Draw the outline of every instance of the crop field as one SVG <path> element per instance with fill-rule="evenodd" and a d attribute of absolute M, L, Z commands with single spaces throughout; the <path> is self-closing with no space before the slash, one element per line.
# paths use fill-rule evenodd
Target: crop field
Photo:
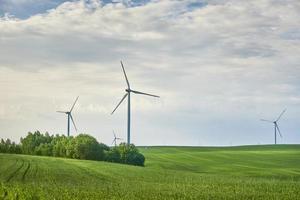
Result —
<path fill-rule="evenodd" d="M 0 154 L 0 199 L 300 199 L 300 145 L 269 145 L 263 146 L 217 147 L 139 147 L 140 151 L 146 156 L 146 167 L 139 167 L 103 162 L 78 160 L 59 158 L 20 155 Z"/>

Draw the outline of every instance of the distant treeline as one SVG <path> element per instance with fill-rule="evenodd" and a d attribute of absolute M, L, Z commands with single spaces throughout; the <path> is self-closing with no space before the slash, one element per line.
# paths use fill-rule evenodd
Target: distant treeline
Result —
<path fill-rule="evenodd" d="M 75 137 L 71 136 L 69 137 L 58 135 L 50 135 L 47 133 L 43 134 L 38 131 L 33 133 L 29 132 L 25 138 L 21 138 L 20 143 L 21 144 L 17 144 L 8 139 L 6 140 L 1 139 L 0 148 L 0 153 L 10 153 L 21 154 L 34 155 L 49 156 L 69 158 L 77 159 L 90 160 L 106 161 L 140 166 L 144 166 L 145 158 L 138 150 L 133 144 L 127 145 L 126 143 L 122 143 L 118 146 L 114 147 L 110 147 L 102 143 L 100 143 L 93 137 L 87 134 L 81 134 Z"/>

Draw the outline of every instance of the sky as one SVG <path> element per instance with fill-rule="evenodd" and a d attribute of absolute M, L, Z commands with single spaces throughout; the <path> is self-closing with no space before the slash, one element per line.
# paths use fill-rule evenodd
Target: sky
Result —
<path fill-rule="evenodd" d="M 73 112 L 74 119 L 78 128 L 77 133 L 72 126 L 71 135 L 87 132 L 106 144 L 111 144 L 114 130 L 119 138 L 126 139 L 127 106 L 125 101 L 114 114 L 110 114 L 125 93 L 126 84 L 120 64 L 120 59 L 124 63 L 130 83 L 133 89 L 162 96 L 160 99 L 138 95 L 132 95 L 132 142 L 137 145 L 165 145 L 218 146 L 272 144 L 274 140 L 273 125 L 259 120 L 264 119 L 275 120 L 283 109 L 288 109 L 280 120 L 279 125 L 283 137 L 278 139 L 278 143 L 287 144 L 300 142 L 300 0 L 255 0 L 251 1 L 229 0 L 145 0 L 125 1 L 75 0 L 71 1 L 57 0 L 0 0 L 0 137 L 18 141 L 30 131 L 38 130 L 55 134 L 66 134 L 67 116 L 55 112 L 59 110 L 68 110 L 72 105 L 76 97 L 80 96 Z"/>

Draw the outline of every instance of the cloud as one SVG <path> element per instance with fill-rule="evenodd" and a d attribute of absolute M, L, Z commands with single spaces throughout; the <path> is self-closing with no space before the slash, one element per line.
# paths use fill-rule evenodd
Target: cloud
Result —
<path fill-rule="evenodd" d="M 224 1 L 162 1 L 113 3 L 94 0 L 64 2 L 58 6 L 44 13 L 37 14 L 25 19 L 7 16 L 0 19 L 0 79 L 2 83 L 0 88 L 6 95 L 0 97 L 1 106 L 0 115 L 1 120 L 16 120 L 20 122 L 19 135 L 14 133 L 18 130 L 12 126 L 1 126 L 5 132 L 18 136 L 29 127 L 35 128 L 37 123 L 41 124 L 40 128 L 54 132 L 63 130 L 65 122 L 54 113 L 56 109 L 67 107 L 77 95 L 81 96 L 77 110 L 78 124 L 82 131 L 91 132 L 104 140 L 110 141 L 110 131 L 114 127 L 125 136 L 125 105 L 112 118 L 109 114 L 124 93 L 125 85 L 118 61 L 123 59 L 132 86 L 138 90 L 162 95 L 161 101 L 145 97 L 133 96 L 133 140 L 139 144 L 164 144 L 171 134 L 177 135 L 169 144 L 195 144 L 191 137 L 203 138 L 201 144 L 213 145 L 220 144 L 225 145 L 231 142 L 242 144 L 273 141 L 265 133 L 271 131 L 257 120 L 261 117 L 272 117 L 281 111 L 284 107 L 288 107 L 287 117 L 296 124 L 300 101 L 299 36 L 299 1 L 274 1 L 269 0 L 245 2 L 232 0 Z M 300 137 L 292 137 L 287 136 L 286 142 L 300 142 Z M 291 136 L 295 133 L 295 126 L 285 127 Z M 254 137 L 244 137 L 250 134 Z"/>

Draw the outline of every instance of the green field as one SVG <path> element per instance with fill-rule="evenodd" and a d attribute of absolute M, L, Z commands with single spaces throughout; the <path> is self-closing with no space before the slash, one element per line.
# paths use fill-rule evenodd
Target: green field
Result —
<path fill-rule="evenodd" d="M 199 147 L 140 147 L 140 151 L 146 156 L 146 167 L 138 167 L 102 162 L 77 160 L 58 158 L 20 155 L 0 154 L 0 199 L 7 196 L 3 199 L 240 199 L 300 199 L 300 145 L 281 145 L 271 146 L 251 146 L 219 148 Z"/>

